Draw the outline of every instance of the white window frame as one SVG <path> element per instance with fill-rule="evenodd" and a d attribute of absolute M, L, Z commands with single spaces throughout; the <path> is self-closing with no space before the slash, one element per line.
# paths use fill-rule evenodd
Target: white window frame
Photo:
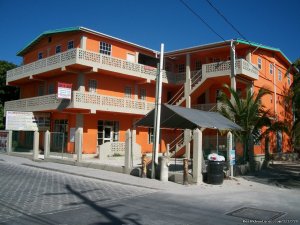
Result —
<path fill-rule="evenodd" d="M 102 55 L 103 54 L 111 56 L 112 54 L 112 45 L 109 43 L 102 41 L 100 41 L 99 46 L 99 51 Z"/>
<path fill-rule="evenodd" d="M 153 144 L 154 142 L 154 128 L 148 128 L 148 144 Z"/>
<path fill-rule="evenodd" d="M 262 60 L 259 56 L 257 59 L 257 65 L 259 70 L 263 69 L 262 68 Z"/>
<path fill-rule="evenodd" d="M 132 98 L 132 88 L 128 86 L 124 88 L 126 89 L 125 90 L 124 93 L 125 91 L 124 95 L 125 93 L 125 98 Z"/>
<path fill-rule="evenodd" d="M 62 51 L 62 46 L 61 45 L 57 45 L 55 48 L 55 54 L 61 53 Z M 59 50 L 59 51 L 56 50 L 60 49 Z"/>
<path fill-rule="evenodd" d="M 183 62 L 183 64 L 178 64 L 178 73 L 182 73 L 186 72 L 186 66 Z"/>
<path fill-rule="evenodd" d="M 97 93 L 97 80 L 93 79 L 89 79 L 88 82 L 88 88 L 89 92 L 93 93 Z"/>
<path fill-rule="evenodd" d="M 282 81 L 282 72 L 279 68 L 278 70 L 278 80 L 281 81 Z"/>
<path fill-rule="evenodd" d="M 271 62 L 269 65 L 269 70 L 270 74 L 272 74 L 273 76 L 274 70 L 274 66 Z"/>
<path fill-rule="evenodd" d="M 75 41 L 72 40 L 68 41 L 67 46 L 68 51 L 69 49 L 73 49 L 74 47 L 74 42 Z M 72 47 L 70 47 L 70 43 L 72 43 Z"/>

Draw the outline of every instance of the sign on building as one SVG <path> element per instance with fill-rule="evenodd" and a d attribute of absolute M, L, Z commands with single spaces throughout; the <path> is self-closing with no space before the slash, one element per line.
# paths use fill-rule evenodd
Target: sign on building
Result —
<path fill-rule="evenodd" d="M 72 89 L 72 84 L 58 82 L 57 98 L 60 99 L 71 99 Z"/>
<path fill-rule="evenodd" d="M 231 165 L 235 165 L 235 150 L 230 150 L 229 154 L 230 164 Z"/>
<path fill-rule="evenodd" d="M 7 111 L 6 114 L 6 130 L 14 130 L 19 131 L 17 130 L 28 131 L 41 131 L 50 130 L 50 113 L 32 112 L 25 112 L 11 111 Z"/>
<path fill-rule="evenodd" d="M 7 152 L 8 144 L 8 131 L 0 131 L 0 152 Z"/>

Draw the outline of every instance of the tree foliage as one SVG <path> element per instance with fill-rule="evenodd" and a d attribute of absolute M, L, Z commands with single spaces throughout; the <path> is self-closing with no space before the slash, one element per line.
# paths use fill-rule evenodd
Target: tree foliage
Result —
<path fill-rule="evenodd" d="M 6 72 L 16 67 L 16 65 L 12 63 L 10 63 L 6 61 L 1 61 L 0 59 L 0 130 L 3 129 L 4 129 L 4 123 L 3 119 L 4 113 L 3 115 L 4 107 L 4 103 L 7 101 L 14 100 L 18 98 L 19 96 L 19 92 L 18 88 L 10 86 L 6 86 Z"/>
<path fill-rule="evenodd" d="M 249 161 L 249 156 L 254 154 L 253 149 L 254 143 L 260 140 L 271 132 L 275 132 L 279 130 L 286 132 L 286 127 L 284 123 L 279 121 L 274 121 L 269 109 L 266 109 L 262 102 L 263 97 L 270 94 L 268 90 L 263 88 L 259 89 L 257 94 L 252 93 L 250 89 L 247 89 L 245 98 L 243 98 L 234 90 L 226 85 L 224 87 L 228 90 L 232 97 L 232 99 L 222 92 L 218 99 L 222 103 L 219 112 L 223 115 L 236 123 L 244 129 L 241 131 L 234 131 L 235 137 L 243 143 L 243 162 Z M 261 131 L 264 126 L 266 128 L 264 132 Z"/>

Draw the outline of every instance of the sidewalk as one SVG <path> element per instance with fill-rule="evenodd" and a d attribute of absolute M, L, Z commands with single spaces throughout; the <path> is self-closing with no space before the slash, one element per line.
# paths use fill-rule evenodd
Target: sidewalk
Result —
<path fill-rule="evenodd" d="M 79 176 L 90 178 L 127 185 L 135 186 L 157 190 L 167 190 L 184 188 L 185 186 L 171 182 L 162 182 L 158 180 L 153 179 L 143 178 L 133 176 L 126 174 L 96 169 L 84 167 L 69 165 L 58 163 L 46 162 L 42 160 L 38 161 L 32 161 L 31 159 L 14 156 L 10 156 L 5 154 L 0 154 L 0 161 L 4 161 L 10 163 L 21 165 L 34 167 L 59 172 L 66 173 Z"/>

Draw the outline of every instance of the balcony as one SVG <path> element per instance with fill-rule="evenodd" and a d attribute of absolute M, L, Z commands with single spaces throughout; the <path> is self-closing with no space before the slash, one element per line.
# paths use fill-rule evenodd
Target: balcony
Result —
<path fill-rule="evenodd" d="M 204 77 L 208 78 L 220 76 L 229 75 L 231 74 L 231 62 L 229 61 L 224 61 L 220 62 L 207 64 L 204 64 L 202 68 L 203 74 Z M 259 75 L 259 73 L 258 68 L 247 61 L 243 59 L 240 59 L 236 60 L 236 74 L 238 74 L 247 78 L 251 80 L 257 80 Z"/>
<path fill-rule="evenodd" d="M 61 99 L 57 99 L 57 95 L 55 94 L 48 95 L 5 102 L 5 111 L 48 111 L 52 110 L 75 109 L 85 109 L 89 110 L 94 114 L 96 110 L 103 111 L 116 112 L 143 115 L 147 114 L 150 110 L 154 108 L 154 103 L 141 100 L 136 100 L 128 98 L 124 98 L 102 95 L 94 93 L 73 91 L 72 100 Z"/>
<path fill-rule="evenodd" d="M 42 73 L 72 65 L 77 64 L 97 69 L 105 70 L 118 73 L 125 74 L 131 76 L 142 78 L 149 80 L 156 80 L 157 69 L 146 65 L 135 63 L 98 53 L 81 49 L 79 48 L 75 48 L 64 52 L 36 61 L 32 63 L 21 66 L 7 72 L 6 81 L 6 85 L 10 82 L 18 80 L 24 78 L 32 78 L 32 76 Z M 170 74 L 167 75 L 164 70 L 163 77 L 163 83 L 172 83 L 176 82 L 175 78 Z"/>

